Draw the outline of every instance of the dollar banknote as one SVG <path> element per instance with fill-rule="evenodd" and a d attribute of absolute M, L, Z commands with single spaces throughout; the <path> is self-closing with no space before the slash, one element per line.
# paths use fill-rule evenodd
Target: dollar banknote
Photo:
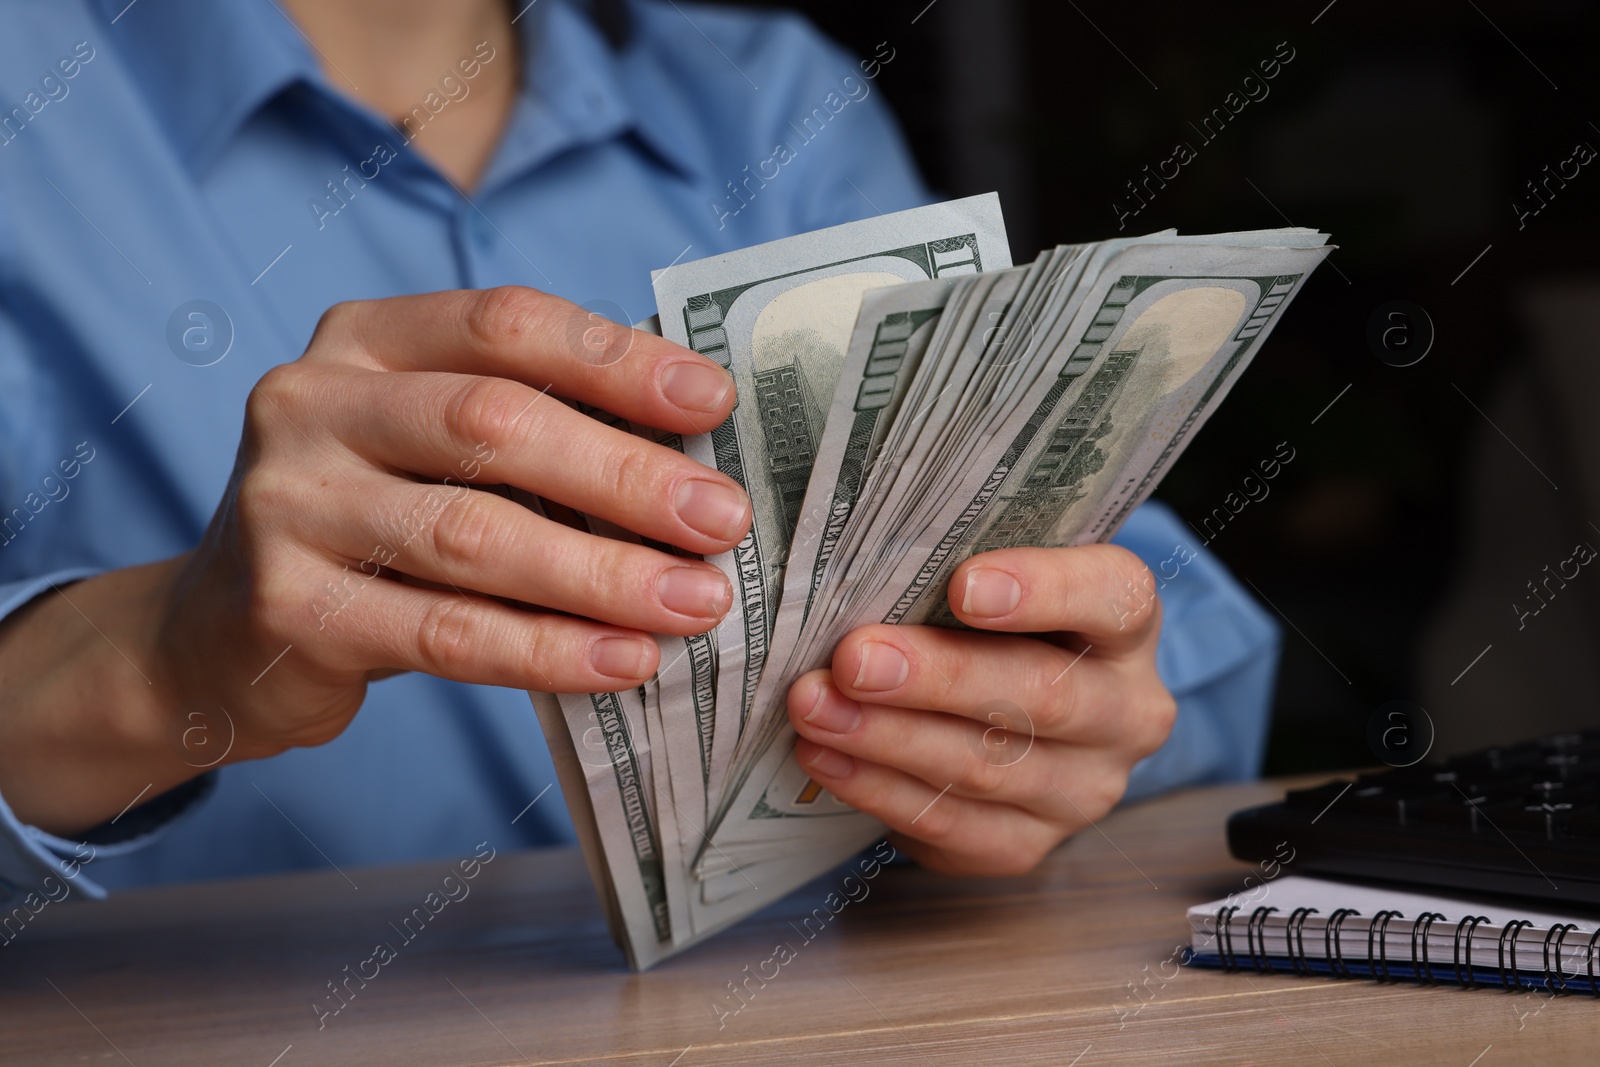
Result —
<path fill-rule="evenodd" d="M 657 273 L 654 282 L 662 335 L 718 361 L 734 375 L 739 400 L 729 420 L 685 441 L 686 454 L 725 473 L 749 491 L 755 513 L 750 532 L 733 550 L 711 560 L 725 570 L 736 589 L 734 607 L 716 632 L 718 709 L 735 709 L 725 726 L 736 740 L 745 726 L 767 656 L 782 588 L 781 576 L 862 294 L 870 290 L 920 280 L 957 277 L 1010 266 L 1010 254 L 997 197 L 991 194 L 881 216 L 677 266 Z M 680 684 L 663 687 L 665 704 L 675 707 L 684 697 Z M 720 790 L 726 762 L 719 762 L 712 770 L 711 790 Z"/>
<path fill-rule="evenodd" d="M 747 538 L 713 561 L 735 585 L 734 607 L 716 631 L 687 638 L 661 637 L 662 668 L 645 686 L 619 693 L 534 696 L 611 927 L 634 967 L 647 967 L 764 907 L 872 843 L 885 827 L 830 795 L 795 761 L 785 696 L 799 675 L 827 664 L 841 638 L 865 623 L 959 626 L 946 601 L 950 573 L 967 557 L 1003 547 L 1080 545 L 1111 538 L 1219 406 L 1328 249 L 1322 233 L 1298 227 L 1196 237 L 1162 233 L 1047 249 L 1029 266 L 1011 268 L 997 201 L 992 195 L 871 219 L 659 271 L 654 277 L 662 334 L 722 363 L 734 375 L 739 401 L 727 422 L 683 437 L 588 413 L 723 471 L 749 491 L 755 515 Z M 678 551 L 531 498 L 528 505 L 592 533 Z"/>
<path fill-rule="evenodd" d="M 868 490 L 909 502 L 892 523 L 886 507 L 856 549 L 855 583 L 819 584 L 813 598 L 849 608 L 831 615 L 812 613 L 792 636 L 783 629 L 794 659 L 765 679 L 744 754 L 714 840 L 729 856 L 771 834 L 773 812 L 816 828 L 786 831 L 794 841 L 862 833 L 822 807 L 796 803 L 792 732 L 782 705 L 787 685 L 807 670 L 825 665 L 835 643 L 853 628 L 871 622 L 953 624 L 944 596 L 951 569 L 974 553 L 1016 545 L 1069 545 L 1106 539 L 1145 496 L 1186 440 L 1219 403 L 1324 252 L 1320 236 L 1306 236 L 1303 248 L 1234 247 L 1168 238 L 1103 251 L 1077 287 L 1082 297 L 1067 328 L 1044 345 L 1019 333 L 1013 342 L 1035 346 L 1011 404 L 1002 405 L 988 425 L 969 424 L 969 441 L 947 440 L 947 463 L 913 466 L 910 456 L 869 456 L 883 477 Z M 826 443 L 811 485 L 819 500 L 835 498 L 854 470 L 842 426 Z M 937 287 L 925 284 L 866 297 L 862 318 L 887 318 L 925 291 L 930 303 L 939 298 Z M 861 393 L 870 361 L 857 351 L 841 381 L 834 416 L 843 418 L 850 390 Z M 833 571 L 848 570 L 848 561 L 834 559 Z M 798 605 L 790 605 L 790 619 L 803 616 Z M 856 339 L 867 347 L 866 329 Z"/>

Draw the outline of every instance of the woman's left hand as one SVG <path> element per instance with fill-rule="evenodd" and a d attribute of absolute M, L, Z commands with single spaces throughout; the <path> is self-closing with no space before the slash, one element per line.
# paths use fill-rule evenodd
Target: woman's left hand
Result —
<path fill-rule="evenodd" d="M 795 752 L 801 766 L 836 798 L 887 823 L 896 846 L 927 867 L 958 874 L 1015 875 L 1032 869 L 1061 841 L 1105 815 L 1123 795 L 1131 767 L 1167 739 L 1177 706 L 1158 676 L 1155 659 L 1161 612 L 1152 574 L 1136 556 L 1120 547 L 1099 544 L 1081 547 L 1003 549 L 971 558 L 954 571 L 947 596 L 956 618 L 984 633 L 923 626 L 872 625 L 856 630 L 838 645 L 830 669 L 814 671 L 797 680 L 788 693 L 788 715 L 801 737 Z"/>

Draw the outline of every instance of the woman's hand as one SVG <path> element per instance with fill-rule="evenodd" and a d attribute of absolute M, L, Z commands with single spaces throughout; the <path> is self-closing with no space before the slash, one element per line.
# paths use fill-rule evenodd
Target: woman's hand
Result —
<path fill-rule="evenodd" d="M 613 691 L 634 687 L 655 673 L 658 651 L 650 633 L 699 634 L 715 626 L 731 604 L 731 587 L 711 564 L 580 532 L 476 486 L 508 484 L 670 545 L 705 554 L 734 546 L 751 521 L 748 499 L 734 481 L 675 452 L 583 415 L 557 398 L 576 400 L 649 426 L 690 434 L 721 423 L 733 406 L 733 381 L 720 366 L 672 343 L 594 319 L 566 301 L 519 287 L 342 304 L 327 312 L 303 358 L 270 371 L 253 391 L 234 480 L 202 545 L 189 559 L 162 627 L 173 654 L 167 678 L 184 705 L 228 704 L 248 757 L 329 740 L 342 730 L 361 703 L 366 682 L 380 672 L 415 670 L 465 682 L 562 692 Z"/>
<path fill-rule="evenodd" d="M 565 301 L 520 287 L 423 295 L 337 305 L 324 316 L 303 358 L 268 371 L 249 396 L 242 441 L 231 481 L 199 548 L 171 561 L 104 575 L 41 598 L 0 632 L 0 678 L 16 679 L 0 729 L 0 783 L 19 818 L 48 829 L 86 828 L 117 814 L 142 785 L 152 797 L 211 766 L 327 742 L 348 726 L 371 680 L 408 669 L 488 685 L 568 692 L 627 690 L 655 673 L 659 651 L 650 633 L 691 634 L 713 629 L 733 601 L 727 579 L 711 564 L 575 530 L 484 488 L 506 484 L 696 554 L 727 550 L 743 536 L 752 518 L 748 498 L 732 480 L 676 452 L 584 415 L 562 400 L 577 401 L 642 424 L 684 434 L 705 432 L 725 420 L 734 403 L 733 380 L 722 368 L 683 347 L 600 319 Z"/>
<path fill-rule="evenodd" d="M 894 844 L 924 865 L 947 872 L 1005 875 L 1027 872 L 1061 841 L 1107 813 L 1123 795 L 1131 767 L 1167 739 L 1177 708 L 1154 666 L 1161 611 L 1150 572 L 1133 554 L 1112 545 L 1005 549 L 970 558 L 954 572 L 947 596 L 958 619 L 984 633 L 918 626 L 869 625 L 852 633 L 836 649 L 831 668 L 804 675 L 790 688 L 788 716 L 801 736 L 795 755 L 807 772 L 837 798 L 884 821 L 895 833 Z"/>

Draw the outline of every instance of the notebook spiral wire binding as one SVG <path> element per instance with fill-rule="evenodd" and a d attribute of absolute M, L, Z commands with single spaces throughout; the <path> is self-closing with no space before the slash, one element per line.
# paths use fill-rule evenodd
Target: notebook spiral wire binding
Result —
<path fill-rule="evenodd" d="M 1343 926 L 1348 919 L 1361 917 L 1357 909 L 1341 908 L 1331 913 L 1324 927 L 1324 960 L 1334 978 L 1362 977 L 1350 966 L 1365 967 L 1366 976 L 1378 981 L 1398 981 L 1391 969 L 1392 962 L 1387 955 L 1388 928 L 1394 919 L 1406 919 L 1402 912 L 1391 909 L 1380 910 L 1368 921 L 1366 958 L 1345 959 L 1341 939 Z M 1544 987 L 1551 992 L 1571 992 L 1580 973 L 1586 980 L 1586 991 L 1600 997 L 1600 973 L 1595 966 L 1600 953 L 1600 928 L 1591 935 L 1586 947 L 1584 972 L 1561 969 L 1565 939 L 1578 925 L 1567 923 L 1552 927 L 1543 940 Z M 1434 923 L 1448 920 L 1442 912 L 1422 912 L 1412 925 L 1409 963 L 1412 975 L 1420 984 L 1431 985 L 1439 981 L 1429 954 L 1429 934 Z M 1470 914 L 1454 925 L 1452 967 L 1456 984 L 1467 989 L 1480 987 L 1472 969 L 1473 933 L 1489 918 Z M 1288 959 L 1295 976 L 1317 977 L 1305 948 L 1304 925 L 1317 908 L 1297 907 L 1288 915 L 1285 932 Z M 1516 967 L 1517 944 L 1523 930 L 1533 925 L 1529 920 L 1510 920 L 1500 929 L 1497 966 L 1502 986 L 1512 992 L 1522 987 Z M 1261 974 L 1275 973 L 1266 944 L 1266 920 L 1279 909 L 1264 906 L 1253 909 L 1246 921 L 1246 948 L 1250 966 Z M 1241 907 L 1235 905 L 1221 907 L 1216 915 L 1218 954 L 1225 971 L 1243 970 L 1233 941 L 1232 922 Z"/>
<path fill-rule="evenodd" d="M 1476 988 L 1477 984 L 1472 969 L 1472 952 L 1473 936 L 1477 926 L 1488 921 L 1488 917 L 1467 915 L 1458 923 L 1455 931 L 1453 961 L 1457 983 L 1464 988 Z M 1462 945 L 1465 936 L 1465 969 L 1463 970 Z"/>
<path fill-rule="evenodd" d="M 1319 909 L 1312 907 L 1301 907 L 1295 909 L 1289 916 L 1286 932 L 1286 941 L 1291 964 L 1296 974 L 1310 978 L 1314 973 L 1306 962 L 1304 942 L 1304 926 L 1309 915 L 1317 913 Z M 1298 943 L 1298 953 L 1294 950 Z"/>
<path fill-rule="evenodd" d="M 1325 948 L 1325 957 L 1334 976 L 1345 978 L 1356 977 L 1342 956 L 1342 926 L 1347 918 L 1360 916 L 1359 910 L 1348 908 L 1340 908 L 1333 912 L 1324 928 Z"/>
<path fill-rule="evenodd" d="M 1569 976 L 1562 968 L 1562 955 L 1564 942 L 1568 933 L 1577 928 L 1576 924 L 1567 923 L 1554 925 L 1546 934 L 1543 947 L 1545 976 L 1544 985 L 1551 992 L 1565 992 L 1571 989 L 1573 979 L 1579 977 L 1576 968 Z M 1588 992 L 1600 997 L 1600 976 L 1596 972 L 1596 960 L 1597 944 L 1600 940 L 1600 928 L 1591 936 L 1585 950 L 1585 970 L 1588 983 Z"/>
<path fill-rule="evenodd" d="M 1225 970 L 1234 971 L 1239 970 L 1236 956 L 1233 950 L 1231 923 L 1233 915 L 1240 909 L 1238 905 L 1219 907 L 1216 922 L 1219 954 Z"/>
<path fill-rule="evenodd" d="M 1531 920 L 1521 919 L 1514 919 L 1507 922 L 1500 932 L 1498 946 L 1498 968 L 1500 973 L 1502 988 L 1515 989 L 1520 984 L 1516 975 L 1516 943 L 1522 931 L 1533 924 Z M 1509 971 L 1506 965 L 1508 938 L 1511 964 Z"/>
<path fill-rule="evenodd" d="M 1387 929 L 1391 920 L 1395 918 L 1405 918 L 1398 910 L 1386 909 L 1376 913 L 1369 924 L 1367 954 L 1369 971 L 1378 981 L 1392 981 L 1386 953 L 1386 943 Z M 1372 964 L 1375 938 L 1378 962 L 1381 967 L 1381 977 L 1378 973 L 1378 968 Z"/>
<path fill-rule="evenodd" d="M 1413 974 L 1421 984 L 1430 985 L 1434 983 L 1431 963 L 1428 953 L 1429 946 L 1428 935 L 1434 922 L 1448 919 L 1443 913 L 1428 911 L 1421 914 L 1413 925 L 1411 953 Z M 1419 938 L 1421 947 L 1420 964 L 1418 958 Z"/>
<path fill-rule="evenodd" d="M 1272 966 L 1266 950 L 1265 922 L 1268 915 L 1277 911 L 1276 907 L 1261 906 L 1255 909 L 1250 918 L 1246 928 L 1247 940 L 1247 949 L 1250 953 L 1252 963 L 1256 966 L 1257 970 L 1263 973 L 1272 973 Z M 1259 943 L 1259 956 L 1257 948 Z"/>
<path fill-rule="evenodd" d="M 1566 991 L 1568 980 L 1560 966 L 1562 947 L 1567 934 L 1577 928 L 1576 924 L 1566 923 L 1557 923 L 1546 932 L 1543 944 L 1543 958 L 1546 988 L 1553 992 Z M 1551 967 L 1552 947 L 1556 963 L 1555 969 Z M 1590 969 L 1592 975 L 1592 959 Z"/>

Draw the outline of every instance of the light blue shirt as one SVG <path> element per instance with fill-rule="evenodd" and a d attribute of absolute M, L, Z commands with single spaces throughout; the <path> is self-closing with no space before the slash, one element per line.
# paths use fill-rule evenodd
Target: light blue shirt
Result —
<path fill-rule="evenodd" d="M 0 38 L 0 616 L 79 577 L 175 555 L 197 544 L 232 469 L 247 393 L 267 368 L 299 357 L 324 309 L 339 301 L 511 283 L 534 286 L 634 322 L 653 313 L 650 269 L 928 201 L 874 80 L 895 75 L 892 45 L 864 64 L 836 49 L 800 19 L 677 3 L 635 2 L 633 42 L 615 52 L 577 6 L 542 0 L 521 16 L 522 88 L 500 147 L 470 200 L 407 145 L 405 135 L 325 79 L 307 42 L 271 0 L 12 0 Z M 69 871 L 76 892 L 95 897 L 108 887 L 463 855 L 479 840 L 510 848 L 574 840 L 557 787 L 550 759 L 526 694 L 408 674 L 375 684 L 351 727 L 331 744 L 224 769 L 95 831 L 92 863 Z M 1168 565 L 1159 668 L 1181 707 L 1173 738 L 1133 773 L 1133 796 L 1186 783 L 1249 777 L 1258 771 L 1278 641 L 1276 626 L 1208 554 Z M 81 849 L 20 823 L 0 801 L 0 884 L 13 903 Z M 1156 567 L 1194 539 L 1167 510 L 1142 507 L 1117 538 Z M 443 120 L 485 64 L 516 60 L 480 53 L 445 71 L 412 113 L 412 127 Z"/>

